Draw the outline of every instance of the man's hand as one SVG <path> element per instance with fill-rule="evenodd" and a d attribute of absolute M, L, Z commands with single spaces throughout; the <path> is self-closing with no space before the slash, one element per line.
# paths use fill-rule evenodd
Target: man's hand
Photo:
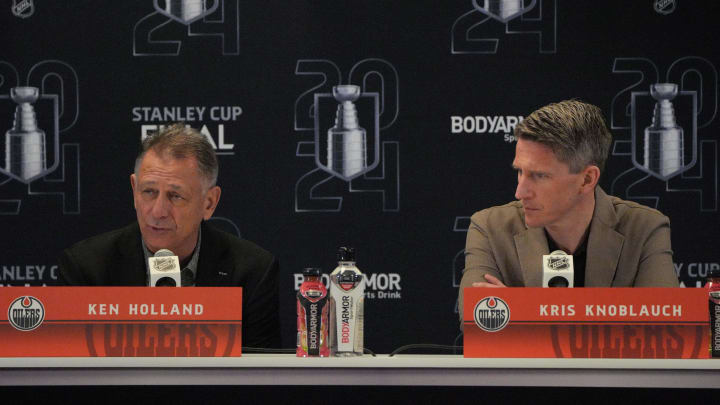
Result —
<path fill-rule="evenodd" d="M 498 288 L 506 287 L 499 279 L 489 274 L 485 274 L 484 277 L 487 282 L 475 282 L 471 285 L 474 287 L 497 288 Z"/>

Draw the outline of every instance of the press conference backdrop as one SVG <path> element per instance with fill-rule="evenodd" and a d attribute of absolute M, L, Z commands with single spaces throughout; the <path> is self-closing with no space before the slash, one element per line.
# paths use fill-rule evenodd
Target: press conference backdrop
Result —
<path fill-rule="evenodd" d="M 607 168 L 599 183 L 608 193 L 657 208 L 671 218 L 675 268 L 685 287 L 700 287 L 709 269 L 720 268 L 718 200 L 718 128 L 719 4 L 713 0 L 622 0 L 284 1 L 196 0 L 91 1 L 5 0 L 0 8 L 0 265 L 0 285 L 55 285 L 59 252 L 75 242 L 135 221 L 129 178 L 140 139 L 163 124 L 179 120 L 201 130 L 216 149 L 221 168 L 219 183 L 224 192 L 212 224 L 255 242 L 276 254 L 281 264 L 280 284 L 284 347 L 294 347 L 295 294 L 303 267 L 319 266 L 329 273 L 335 265 L 335 249 L 343 244 L 356 247 L 359 268 L 369 275 L 366 304 L 366 346 L 381 353 L 412 342 L 454 343 L 459 335 L 456 304 L 468 218 L 477 210 L 512 200 L 517 179 L 510 166 L 514 153 L 513 127 L 528 113 L 550 102 L 575 97 L 602 107 L 615 138 Z M 365 138 L 355 136 L 356 147 L 366 143 L 367 160 L 344 172 L 328 161 L 328 139 L 342 95 L 333 96 L 334 85 L 359 85 L 360 93 L 349 96 Z M 661 102 L 664 121 L 676 119 L 675 141 L 682 154 L 661 165 L 645 165 L 645 129 L 652 125 L 654 105 Z M 45 150 L 7 155 L 8 147 L 44 140 Z"/>

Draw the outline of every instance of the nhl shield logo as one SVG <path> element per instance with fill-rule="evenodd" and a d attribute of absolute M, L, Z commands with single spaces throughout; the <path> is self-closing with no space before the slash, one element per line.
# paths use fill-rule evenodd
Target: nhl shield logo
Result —
<path fill-rule="evenodd" d="M 474 309 L 474 319 L 477 326 L 484 331 L 489 332 L 496 332 L 501 330 L 508 325 L 510 318 L 510 311 L 509 307 L 505 301 L 497 297 L 490 296 L 482 299 L 477 303 Z"/>
<path fill-rule="evenodd" d="M 666 181 L 692 168 L 697 162 L 697 118 L 698 112 L 696 91 L 681 91 L 675 83 L 657 83 L 650 86 L 649 92 L 631 92 L 631 134 L 632 160 L 634 167 L 662 181 Z"/>
<path fill-rule="evenodd" d="M 561 257 L 551 256 L 547 258 L 547 267 L 553 270 L 558 270 L 556 271 L 565 270 L 570 268 L 569 257 Z"/>
<path fill-rule="evenodd" d="M 666 15 L 670 14 L 675 11 L 676 5 L 676 0 L 655 0 L 654 5 L 654 9 L 657 13 L 661 14 Z"/>
<path fill-rule="evenodd" d="M 11 9 L 12 13 L 17 17 L 23 18 L 27 18 L 33 15 L 34 11 L 34 0 L 13 0 L 13 5 L 12 3 Z"/>
<path fill-rule="evenodd" d="M 374 169 L 380 162 L 380 118 L 379 97 L 378 93 L 371 92 L 363 93 L 359 86 L 350 85 L 333 86 L 333 93 L 315 93 L 314 98 L 314 114 L 315 160 L 317 167 L 345 181 L 350 181 Z M 368 161 L 368 155 L 373 156 L 372 162 Z"/>
<path fill-rule="evenodd" d="M 31 331 L 39 327 L 42 323 L 45 317 L 45 310 L 41 301 L 34 297 L 30 296 L 22 296 L 15 299 L 10 305 L 8 309 L 8 319 L 11 326 L 20 331 Z"/>
<path fill-rule="evenodd" d="M 535 7 L 537 0 L 532 0 L 525 6 L 525 0 L 472 0 L 475 9 L 488 16 L 502 23 L 506 23 L 511 20 L 525 13 Z"/>
<path fill-rule="evenodd" d="M 211 6 L 208 7 L 209 0 L 154 0 L 154 7 L 156 11 L 168 17 L 185 25 L 189 25 L 196 21 L 205 17 L 215 12 L 219 5 L 220 0 L 214 0 Z"/>

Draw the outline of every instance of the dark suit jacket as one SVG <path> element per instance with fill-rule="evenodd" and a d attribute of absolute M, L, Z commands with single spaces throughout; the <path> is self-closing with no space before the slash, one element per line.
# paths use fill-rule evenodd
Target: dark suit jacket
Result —
<path fill-rule="evenodd" d="M 585 287 L 679 287 L 672 260 L 669 219 L 657 210 L 632 202 L 608 195 L 599 187 L 595 188 L 595 205 L 587 243 L 587 261 L 585 273 Z M 509 287 L 542 287 L 542 256 L 549 253 L 544 228 L 527 228 L 521 202 L 517 201 L 505 205 L 489 208 L 473 214 L 468 232 L 465 253 L 466 264 L 459 291 L 459 313 L 462 324 L 463 288 L 472 286 L 472 282 L 483 282 L 485 273 L 496 277 Z"/>
<path fill-rule="evenodd" d="M 278 263 L 271 254 L 253 243 L 212 227 L 202 222 L 202 238 L 195 283 L 196 286 L 243 286 L 243 299 L 242 344 L 246 347 L 280 347 L 280 334 L 278 308 Z M 84 240 L 63 251 L 60 260 L 60 281 L 66 285 L 77 286 L 147 286 L 147 272 L 140 231 L 137 222 L 128 226 Z"/>

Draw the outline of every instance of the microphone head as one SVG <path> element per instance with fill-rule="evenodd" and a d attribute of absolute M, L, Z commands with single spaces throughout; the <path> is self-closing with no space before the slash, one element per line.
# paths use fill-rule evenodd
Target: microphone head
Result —
<path fill-rule="evenodd" d="M 174 253 L 167 249 L 160 249 L 153 256 L 148 258 L 149 280 L 149 285 L 154 287 L 157 286 L 181 287 L 181 271 L 178 258 Z"/>
<path fill-rule="evenodd" d="M 542 257 L 543 287 L 551 287 L 572 288 L 574 285 L 574 275 L 573 256 L 568 254 L 561 250 L 556 250 L 551 253 Z"/>
<path fill-rule="evenodd" d="M 167 249 L 160 249 L 155 253 L 153 257 L 161 257 L 176 256 L 173 252 Z"/>

